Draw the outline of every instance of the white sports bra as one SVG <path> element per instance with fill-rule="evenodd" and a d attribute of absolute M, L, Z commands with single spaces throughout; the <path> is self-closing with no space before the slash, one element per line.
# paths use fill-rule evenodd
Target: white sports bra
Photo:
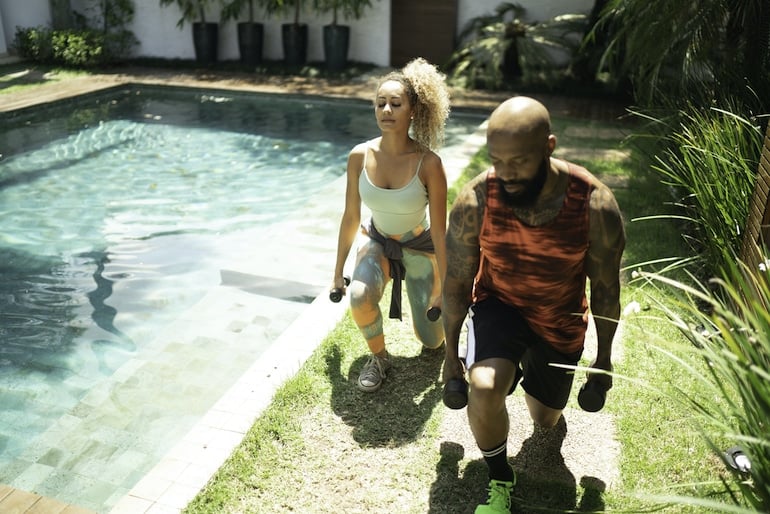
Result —
<path fill-rule="evenodd" d="M 380 233 L 391 236 L 404 234 L 421 225 L 427 229 L 427 217 L 428 193 L 426 187 L 419 178 L 419 173 L 424 156 L 421 157 L 411 181 L 404 187 L 396 189 L 388 189 L 379 187 L 371 182 L 366 169 L 366 161 L 370 150 L 367 145 L 362 171 L 359 177 L 359 193 L 363 203 L 371 210 L 373 223 Z"/>

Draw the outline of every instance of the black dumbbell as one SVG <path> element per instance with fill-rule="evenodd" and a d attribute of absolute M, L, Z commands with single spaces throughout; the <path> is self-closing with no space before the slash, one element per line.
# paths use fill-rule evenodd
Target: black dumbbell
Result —
<path fill-rule="evenodd" d="M 605 403 L 607 390 L 602 384 L 595 380 L 591 380 L 586 382 L 581 388 L 578 394 L 578 403 L 583 410 L 589 412 L 597 412 L 601 410 Z"/>
<path fill-rule="evenodd" d="M 428 319 L 432 322 L 434 322 L 438 320 L 441 315 L 442 310 L 438 307 L 432 307 L 427 311 L 426 315 Z"/>
<path fill-rule="evenodd" d="M 468 384 L 464 378 L 452 378 L 445 383 L 443 391 L 443 402 L 447 408 L 456 410 L 464 408 L 467 404 L 468 398 Z"/>
<path fill-rule="evenodd" d="M 329 297 L 332 302 L 336 303 L 340 302 L 345 292 L 340 288 L 335 288 L 330 291 Z M 350 283 L 350 279 L 348 276 L 344 276 L 344 280 L 346 288 Z"/>

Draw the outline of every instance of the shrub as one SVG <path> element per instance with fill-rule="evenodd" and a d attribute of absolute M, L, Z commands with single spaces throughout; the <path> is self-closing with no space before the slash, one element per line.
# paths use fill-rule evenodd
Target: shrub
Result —
<path fill-rule="evenodd" d="M 72 67 L 91 67 L 116 62 L 129 55 L 132 49 L 138 42 L 134 34 L 125 28 L 132 20 L 134 15 L 133 0 L 110 0 L 97 2 L 93 0 L 85 4 L 86 10 L 91 16 L 75 11 L 72 12 L 72 27 L 60 31 L 42 27 L 28 28 L 17 27 L 14 46 L 21 57 L 36 62 L 52 63 Z"/>
<path fill-rule="evenodd" d="M 523 20 L 526 9 L 517 4 L 506 2 L 498 5 L 493 14 L 481 16 L 471 19 L 460 34 L 461 46 L 450 58 L 448 65 L 450 79 L 456 84 L 473 88 L 486 88 L 499 89 L 512 86 L 514 82 L 534 83 L 554 74 L 557 67 L 554 57 L 560 54 L 572 57 L 578 48 L 577 38 L 585 31 L 587 16 L 567 14 L 542 23 L 528 23 Z"/>
<path fill-rule="evenodd" d="M 51 43 L 51 30 L 44 27 L 39 27 L 27 28 L 17 27 L 14 40 L 13 45 L 19 56 L 26 59 L 37 62 L 48 62 L 52 60 L 53 54 Z"/>
<path fill-rule="evenodd" d="M 105 51 L 105 39 L 103 35 L 92 30 L 86 29 L 82 30 L 75 30 L 53 31 L 51 45 L 52 43 L 54 61 L 72 67 L 93 67 L 106 62 L 108 55 Z"/>
<path fill-rule="evenodd" d="M 135 43 L 135 39 L 132 33 L 127 31 L 107 33 L 87 28 L 63 30 L 55 30 L 39 27 L 33 28 L 17 28 L 14 42 L 14 46 L 20 56 L 33 62 L 50 63 L 71 67 L 92 67 L 115 62 L 125 55 Z"/>

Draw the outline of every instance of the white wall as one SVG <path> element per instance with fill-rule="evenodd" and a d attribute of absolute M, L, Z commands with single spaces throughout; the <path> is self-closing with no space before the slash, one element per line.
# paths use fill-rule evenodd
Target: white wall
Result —
<path fill-rule="evenodd" d="M 134 0 L 136 14 L 130 29 L 141 43 L 135 50 L 135 55 L 145 57 L 177 58 L 194 59 L 191 25 L 185 23 L 181 30 L 175 26 L 180 17 L 179 11 L 175 5 L 161 8 L 158 0 Z M 367 62 L 382 66 L 389 66 L 390 52 L 390 0 L 373 0 L 373 6 L 365 12 L 364 19 L 344 21 L 351 27 L 351 40 L 349 58 L 354 61 Z M 17 26 L 28 27 L 51 24 L 51 19 L 48 0 L 0 0 L 0 16 L 5 34 L 5 42 L 8 47 L 13 40 Z M 593 5 L 593 0 L 518 0 L 519 4 L 526 8 L 526 21 L 542 21 L 560 14 L 581 12 L 588 13 Z M 323 60 L 322 39 L 322 27 L 331 21 L 331 14 L 319 17 L 307 9 L 299 19 L 309 25 L 308 60 L 319 61 Z M 277 60 L 282 59 L 281 24 L 290 20 L 289 16 L 261 20 L 265 25 L 263 52 L 264 59 Z M 492 13 L 501 0 L 458 0 L 458 32 L 475 16 Z M 219 58 L 223 60 L 234 60 L 238 58 L 235 22 L 230 21 L 219 26 Z M 73 8 L 83 12 L 83 7 L 91 3 L 86 0 L 71 0 Z M 207 21 L 219 21 L 219 10 L 209 11 Z"/>
<path fill-rule="evenodd" d="M 5 40 L 5 36 L 2 19 L 2 11 L 0 11 L 0 56 L 3 56 L 7 54 L 7 48 Z"/>
<path fill-rule="evenodd" d="M 10 48 L 13 42 L 17 27 L 26 27 L 45 26 L 50 25 L 51 21 L 49 4 L 48 0 L 0 0 L 0 16 L 2 23 L 2 30 L 6 47 Z"/>
<path fill-rule="evenodd" d="M 149 57 L 177 57 L 189 59 L 194 57 L 191 28 L 186 22 L 181 30 L 175 26 L 180 17 L 178 8 L 174 5 L 160 8 L 157 0 L 135 0 L 137 7 L 134 21 L 130 29 L 142 43 L 136 51 L 137 55 Z M 389 61 L 390 15 L 390 0 L 375 1 L 365 13 L 365 18 L 343 22 L 351 27 L 349 60 L 387 65 Z M 264 25 L 263 55 L 265 59 L 278 60 L 283 57 L 281 38 L 281 24 L 293 21 L 293 16 L 281 16 L 266 18 L 258 16 Z M 300 16 L 300 21 L 309 25 L 308 61 L 323 61 L 322 36 L 322 26 L 331 23 L 331 14 L 319 16 L 307 8 Z M 233 20 L 219 25 L 219 58 L 225 60 L 238 59 L 236 24 Z M 218 11 L 211 11 L 206 21 L 219 21 Z"/>

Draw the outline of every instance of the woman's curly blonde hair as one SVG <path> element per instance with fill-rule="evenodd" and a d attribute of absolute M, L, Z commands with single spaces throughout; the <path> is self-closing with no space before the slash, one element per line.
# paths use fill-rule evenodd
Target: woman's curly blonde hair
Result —
<path fill-rule="evenodd" d="M 422 58 L 415 58 L 404 66 L 401 70 L 390 72 L 380 80 L 377 90 L 387 81 L 396 81 L 403 85 L 414 113 L 412 124 L 413 137 L 418 144 L 430 150 L 436 150 L 443 144 L 445 124 L 450 112 L 450 97 L 445 75 L 434 66 Z"/>

